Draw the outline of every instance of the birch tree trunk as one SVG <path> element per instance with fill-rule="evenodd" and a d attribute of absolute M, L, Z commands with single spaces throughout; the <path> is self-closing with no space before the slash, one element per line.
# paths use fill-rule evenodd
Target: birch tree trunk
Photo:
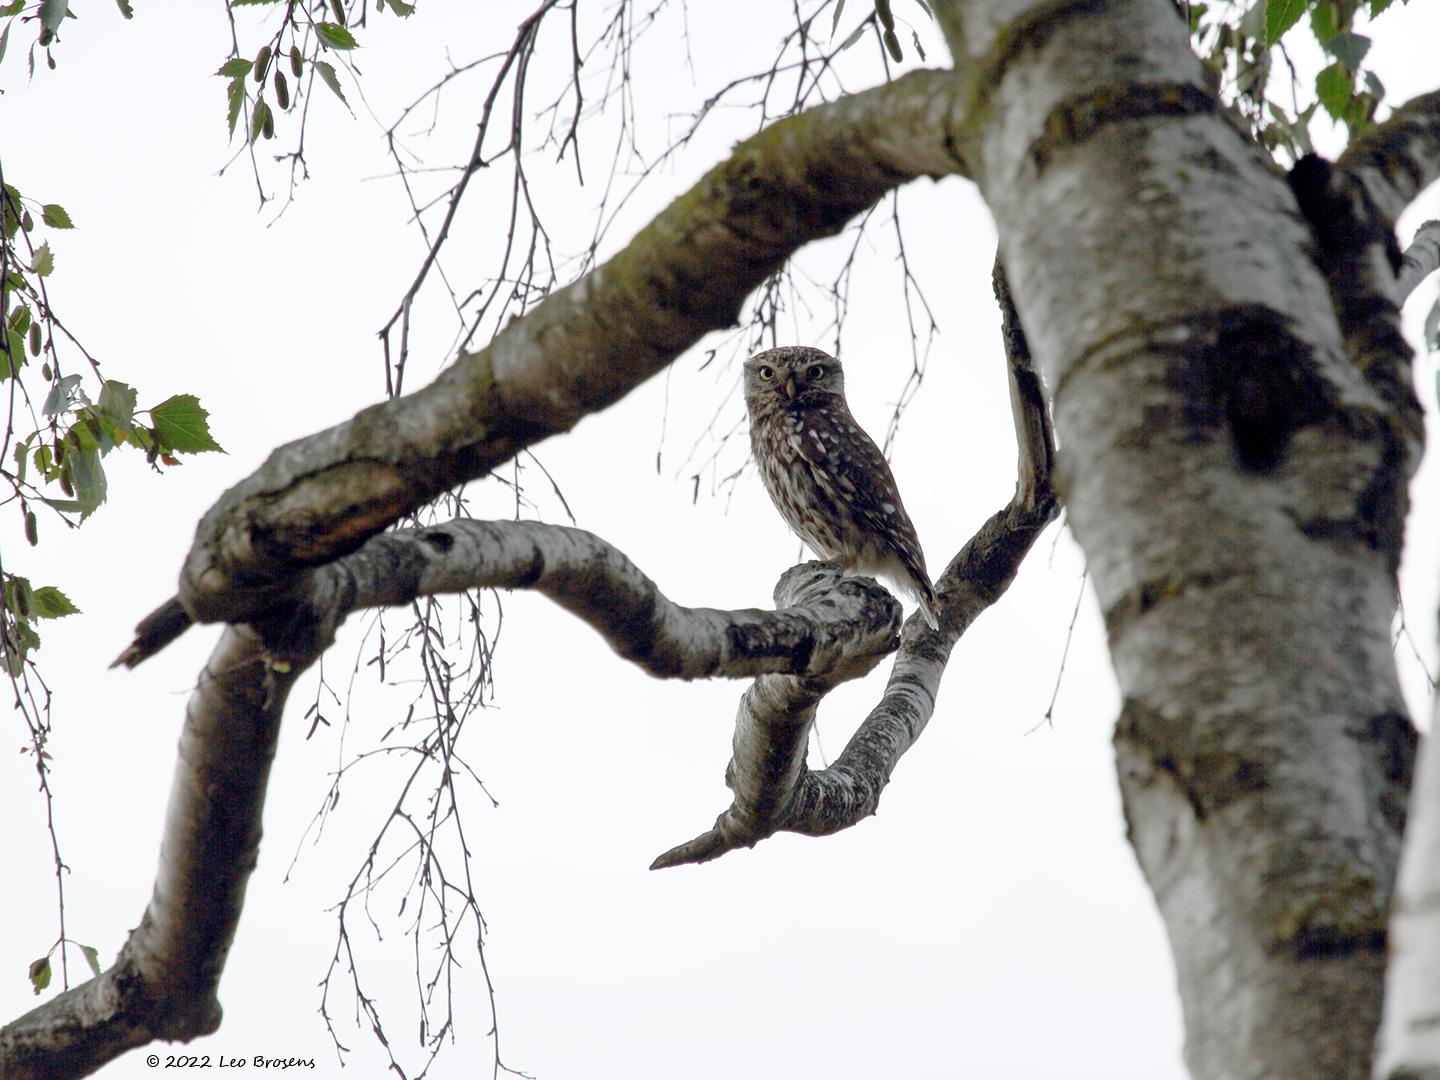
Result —
<path fill-rule="evenodd" d="M 1297 200 L 1263 152 L 1224 118 L 1173 4 L 1152 0 L 1098 4 L 966 1 L 939 9 L 958 64 L 973 71 L 974 124 L 963 153 L 997 220 L 1001 250 L 1035 358 L 1050 390 L 1059 448 L 1059 486 L 1101 602 L 1123 701 L 1114 742 L 1130 838 L 1165 919 L 1174 951 L 1187 1030 L 1186 1059 L 1197 1080 L 1246 1077 L 1366 1077 L 1382 998 L 1387 912 L 1402 834 L 1416 735 L 1403 706 L 1389 640 L 1408 481 L 1421 447 L 1417 411 L 1402 362 L 1389 354 L 1366 366 L 1355 354 L 1367 327 L 1350 326 Z"/>

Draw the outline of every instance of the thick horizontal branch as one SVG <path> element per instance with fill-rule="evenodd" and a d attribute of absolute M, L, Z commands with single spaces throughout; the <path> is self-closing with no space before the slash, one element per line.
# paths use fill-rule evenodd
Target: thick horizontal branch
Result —
<path fill-rule="evenodd" d="M 1417 97 L 1394 110 L 1392 115 L 1353 141 L 1337 162 L 1341 168 L 1359 178 L 1376 204 L 1393 224 L 1421 191 L 1440 177 L 1440 89 Z"/>
<path fill-rule="evenodd" d="M 708 861 L 740 847 L 750 847 L 781 830 L 822 836 L 852 826 L 875 812 L 882 792 L 901 757 L 915 744 L 934 712 L 939 685 L 954 646 L 976 617 L 1004 594 L 1037 536 L 1059 512 L 1051 481 L 1055 449 L 1044 398 L 1002 269 L 997 261 L 994 283 L 1003 314 L 1003 335 L 1010 362 L 1012 402 L 1019 452 L 1017 488 L 1011 503 L 992 517 L 953 559 L 936 583 L 941 629 L 931 632 L 917 616 L 907 622 L 884 694 L 831 767 L 813 773 L 804 767 L 807 739 L 820 698 L 830 687 L 782 676 L 759 680 L 742 698 L 737 716 L 734 750 L 726 776 L 734 799 L 711 829 L 657 857 L 651 869 Z"/>
<path fill-rule="evenodd" d="M 962 82 L 950 72 L 923 71 L 782 120 L 737 146 L 730 156 L 666 209 L 612 259 L 512 322 L 481 352 L 462 355 L 426 389 L 367 409 L 344 424 L 282 447 L 256 472 L 226 493 L 203 518 L 181 576 L 180 600 L 196 620 L 242 622 L 294 595 L 296 571 L 332 561 L 453 485 L 482 476 L 528 445 L 574 426 L 581 418 L 614 402 L 664 367 L 708 332 L 734 324 L 745 298 L 802 245 L 836 233 L 890 190 L 915 178 L 960 173 L 954 130 L 962 107 Z"/>
<path fill-rule="evenodd" d="M 238 922 L 249 877 L 256 864 L 265 792 L 284 700 L 302 665 L 273 666 L 255 633 L 231 627 L 222 637 L 189 702 L 170 798 L 154 892 L 143 917 L 112 965 L 98 976 L 55 997 L 0 1030 L 0 1076 L 8 1080 L 54 1080 L 87 1075 L 125 1051 L 158 1039 L 185 1041 L 216 1031 L 222 1019 L 217 987 Z"/>
<path fill-rule="evenodd" d="M 532 522 L 490 522 L 459 519 L 440 526 L 386 533 L 373 538 L 357 552 L 305 576 L 307 591 L 267 622 L 268 637 L 303 658 L 318 652 L 348 615 L 359 610 L 408 604 L 420 596 L 454 593 L 482 587 L 529 589 L 541 593 L 595 628 L 619 655 L 661 678 L 750 677 L 773 672 L 852 679 L 851 668 L 863 673 L 896 648 L 900 609 L 893 597 L 869 579 L 846 578 L 833 564 L 806 563 L 781 576 L 785 610 L 687 608 L 674 603 L 618 549 L 585 530 Z M 172 599 L 139 625 L 135 640 L 115 663 L 133 666 L 154 653 L 157 633 L 162 643 L 172 639 L 179 605 Z"/>

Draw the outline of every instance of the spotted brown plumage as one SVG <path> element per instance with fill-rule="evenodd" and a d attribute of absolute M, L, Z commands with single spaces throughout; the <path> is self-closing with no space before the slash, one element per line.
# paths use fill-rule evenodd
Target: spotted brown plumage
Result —
<path fill-rule="evenodd" d="M 750 422 L 751 447 L 765 488 L 785 521 L 820 558 L 839 562 L 846 572 L 881 576 L 917 602 L 928 625 L 938 628 L 936 600 L 914 527 L 905 509 L 889 467 L 879 449 L 853 418 L 844 397 L 843 373 L 838 360 L 819 349 L 795 346 L 766 350 L 744 364 L 744 391 Z"/>

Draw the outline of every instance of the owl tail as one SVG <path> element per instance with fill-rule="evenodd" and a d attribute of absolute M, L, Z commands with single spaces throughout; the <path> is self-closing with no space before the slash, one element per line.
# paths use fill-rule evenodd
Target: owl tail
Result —
<path fill-rule="evenodd" d="M 938 614 L 938 599 L 929 581 L 923 579 L 915 584 L 923 586 L 923 591 L 917 587 L 916 594 L 920 612 L 932 631 L 940 630 Z"/>
<path fill-rule="evenodd" d="M 939 630 L 938 599 L 925 571 L 921 568 L 910 565 L 908 561 L 903 563 L 904 573 L 893 573 L 889 576 L 900 592 L 917 603 L 920 613 L 931 630 Z"/>

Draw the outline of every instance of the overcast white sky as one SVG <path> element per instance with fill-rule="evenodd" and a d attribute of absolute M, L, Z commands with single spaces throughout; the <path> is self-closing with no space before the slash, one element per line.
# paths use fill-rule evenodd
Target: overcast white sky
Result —
<path fill-rule="evenodd" d="M 1058 527 L 1041 540 L 1012 590 L 958 645 L 932 726 L 898 771 L 874 820 L 825 840 L 782 836 L 704 867 L 650 873 L 653 856 L 704 829 L 729 801 L 722 779 L 740 683 L 662 684 L 620 663 L 591 631 L 534 595 L 505 595 L 493 707 L 471 721 L 463 749 L 500 806 L 473 790 L 467 811 L 505 1062 L 544 1080 L 586 1077 L 1090 1077 L 1179 1080 L 1179 1007 L 1161 923 L 1125 841 L 1109 738 L 1117 700 L 1092 597 L 1082 603 L 1052 727 L 1043 725 L 1081 583 L 1081 557 Z M 0 74 L 5 179 L 69 210 L 80 228 L 57 238 L 53 300 L 112 376 L 139 386 L 142 406 L 181 390 L 200 394 L 227 455 L 205 455 L 157 478 L 137 460 L 109 459 L 111 502 L 74 534 L 42 520 L 42 547 L 26 550 L 6 516 L 6 569 L 64 587 L 86 614 L 47 626 L 41 665 L 55 693 L 54 784 L 71 936 L 113 958 L 148 901 L 185 696 L 218 632 L 198 629 L 134 673 L 106 670 L 138 618 L 170 594 L 197 517 L 275 445 L 343 419 L 384 392 L 376 334 L 422 255 L 368 111 L 353 119 L 320 91 L 307 147 L 313 175 L 284 217 L 256 211 L 255 184 L 242 162 L 227 172 L 222 81 L 210 77 L 230 47 L 222 6 L 139 3 L 128 25 L 109 3 L 78 3 L 52 71 L 27 84 L 18 29 Z M 800 554 L 753 475 L 693 503 L 688 455 L 743 419 L 736 368 L 699 370 L 699 354 L 538 452 L 582 525 L 614 542 L 682 604 L 766 606 L 776 576 Z M 114 1080 L 154 1076 L 146 1052 L 314 1057 L 322 1077 L 342 1071 L 316 1008 L 336 929 L 330 913 L 404 777 L 380 764 L 352 779 L 321 843 L 301 842 L 342 752 L 337 727 L 305 739 L 314 676 L 294 694 L 270 789 L 261 859 L 220 994 L 227 1019 L 213 1038 L 130 1053 L 100 1073 Z M 972 187 L 955 178 L 904 192 L 909 250 L 942 324 L 923 391 L 906 416 L 892 462 L 935 571 L 1013 489 L 1013 444 L 989 274 L 994 232 Z M 53 880 L 43 812 L 18 721 L 0 765 L 7 882 L 0 950 L 0 1018 L 34 1005 L 25 970 L 55 937 Z M 369 105 L 386 121 L 444 68 L 505 46 L 527 3 L 426 5 L 407 23 L 378 18 L 360 55 Z M 643 140 L 658 149 L 666 121 L 773 47 L 763 5 L 690 5 L 693 69 L 662 39 L 636 57 Z M 880 229 L 860 269 L 843 347 L 852 408 L 879 438 L 910 364 L 890 233 Z M 375 906 L 366 969 L 402 1061 L 417 1061 L 413 963 L 395 893 Z M 1372 56 L 1395 100 L 1435 87 L 1436 13 L 1418 2 L 1383 19 Z M 1439 515 L 1433 464 L 1421 473 L 1403 588 L 1419 648 L 1433 669 Z M 749 130 L 726 116 L 634 200 L 610 240 L 618 244 Z M 473 961 L 457 987 L 457 1040 L 431 1073 L 440 1078 L 488 1075 L 490 1007 Z M 403 713 L 414 686 L 382 687 L 369 667 L 356 678 L 346 751 L 365 749 Z M 578 194 L 537 163 L 537 184 L 563 251 L 578 251 L 600 194 L 599 176 Z M 474 194 L 452 265 L 463 287 L 490 264 L 483 217 L 502 221 L 503 201 Z M 431 165 L 461 157 L 485 84 L 472 81 L 445 99 Z M 822 749 L 833 756 L 878 692 L 875 678 L 831 696 L 820 712 Z M 384 1061 L 340 985 L 334 1004 L 354 1076 L 380 1075 Z M 436 302 L 418 314 L 414 379 L 442 362 L 453 327 Z M 366 620 L 356 619 L 325 662 L 332 683 L 345 687 Z M 532 516 L 566 520 L 546 481 L 531 469 Z M 506 491 L 479 488 L 479 512 L 513 514 Z M 908 11 L 937 63 L 944 50 L 923 17 Z M 1435 364 L 1422 360 L 1421 392 L 1433 417 Z M 817 322 L 796 311 L 795 340 L 818 343 Z M 721 475 L 744 462 L 743 437 L 722 450 Z M 1404 644 L 1407 685 L 1421 706 L 1423 682 Z M 1434 190 L 1400 230 L 1440 213 Z M 266 189 L 284 195 L 283 169 L 266 165 Z M 1407 312 L 1416 335 L 1427 298 Z"/>

